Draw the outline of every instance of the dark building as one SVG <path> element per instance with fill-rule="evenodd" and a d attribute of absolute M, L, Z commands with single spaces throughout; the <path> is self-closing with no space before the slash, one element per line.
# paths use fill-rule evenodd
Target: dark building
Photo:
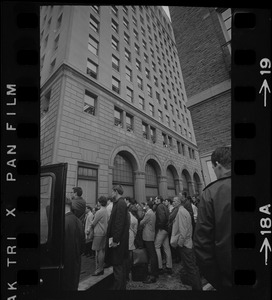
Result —
<path fill-rule="evenodd" d="M 177 48 L 188 99 L 187 106 L 190 110 L 202 166 L 205 184 L 207 184 L 215 179 L 215 175 L 211 166 L 210 155 L 215 148 L 223 145 L 227 146 L 231 144 L 231 80 L 230 76 L 231 64 L 231 8 L 186 7 L 185 7 L 169 6 Z"/>

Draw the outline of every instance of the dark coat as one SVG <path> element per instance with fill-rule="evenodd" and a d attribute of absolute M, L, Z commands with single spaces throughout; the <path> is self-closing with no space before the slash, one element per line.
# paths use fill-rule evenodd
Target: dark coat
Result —
<path fill-rule="evenodd" d="M 192 226 L 193 230 L 194 231 L 196 223 L 195 222 L 194 218 L 194 214 L 192 206 L 190 200 L 186 199 L 183 205 L 184 207 L 189 213 L 191 217 Z"/>
<path fill-rule="evenodd" d="M 122 196 L 118 199 L 113 199 L 113 206 L 111 214 L 108 225 L 107 234 L 107 243 L 106 247 L 105 260 L 106 264 L 111 265 L 120 265 L 123 263 L 124 259 L 128 258 L 129 252 L 129 234 L 130 220 L 126 202 Z M 113 242 L 121 244 L 114 248 L 113 247 L 109 248 L 109 238 L 113 237 Z"/>
<path fill-rule="evenodd" d="M 169 212 L 168 208 L 162 203 L 161 203 L 157 205 L 156 210 L 156 222 L 155 227 L 156 231 L 160 229 L 160 230 L 164 230 L 168 231 Z"/>
<path fill-rule="evenodd" d="M 230 172 L 223 177 L 209 184 L 203 191 L 201 199 L 198 206 L 198 218 L 195 229 L 194 240 L 195 251 L 198 264 L 204 276 L 215 288 L 220 289 L 231 286 L 231 214 L 231 175 Z"/>
<path fill-rule="evenodd" d="M 77 290 L 79 282 L 81 266 L 81 254 L 83 253 L 85 245 L 85 236 L 84 229 L 80 220 L 71 212 L 70 212 L 65 215 L 65 229 L 64 258 L 63 281 L 63 289 L 68 290 Z"/>
<path fill-rule="evenodd" d="M 72 211 L 75 215 L 77 217 L 81 220 L 83 224 L 84 224 L 86 208 L 86 202 L 82 197 L 78 197 L 76 198 L 71 200 L 72 202 Z"/>

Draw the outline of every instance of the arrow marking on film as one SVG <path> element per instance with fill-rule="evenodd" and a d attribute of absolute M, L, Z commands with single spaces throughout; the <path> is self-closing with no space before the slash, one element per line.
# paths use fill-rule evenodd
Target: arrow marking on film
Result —
<path fill-rule="evenodd" d="M 265 249 L 265 265 L 267 265 L 268 253 L 268 248 L 271 253 L 271 248 L 269 242 L 267 238 L 266 237 L 261 247 L 260 251 L 261 253 L 264 247 Z"/>
<path fill-rule="evenodd" d="M 262 89 L 264 89 L 264 107 L 266 107 L 266 95 L 267 89 L 269 93 L 271 92 L 268 85 L 266 78 L 263 82 L 263 83 L 260 89 L 259 94 L 261 93 Z"/>

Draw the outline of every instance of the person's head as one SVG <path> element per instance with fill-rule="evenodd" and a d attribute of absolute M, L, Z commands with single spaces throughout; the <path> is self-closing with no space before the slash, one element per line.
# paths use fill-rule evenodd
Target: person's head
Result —
<path fill-rule="evenodd" d="M 166 198 L 163 202 L 165 206 L 170 207 L 168 206 L 172 204 L 172 199 L 170 198 Z"/>
<path fill-rule="evenodd" d="M 129 213 L 130 211 L 132 215 L 138 219 L 138 210 L 134 205 L 130 205 L 128 209 Z"/>
<path fill-rule="evenodd" d="M 98 203 L 103 207 L 105 207 L 107 205 L 107 201 L 108 201 L 106 197 L 104 196 L 100 196 L 98 199 Z"/>
<path fill-rule="evenodd" d="M 182 197 L 181 195 L 176 195 L 175 197 L 174 195 L 173 202 L 173 207 L 177 207 L 177 206 L 181 205 L 181 201 Z"/>
<path fill-rule="evenodd" d="M 155 199 L 155 204 L 157 205 L 163 202 L 164 200 L 162 196 L 157 196 Z"/>
<path fill-rule="evenodd" d="M 112 192 L 112 197 L 117 199 L 122 196 L 124 191 L 122 186 L 120 185 L 115 185 L 114 187 L 113 185 Z"/>
<path fill-rule="evenodd" d="M 187 199 L 188 200 L 192 203 L 194 203 L 192 197 L 190 196 L 188 196 Z"/>
<path fill-rule="evenodd" d="M 211 156 L 211 160 L 213 169 L 217 178 L 218 179 L 222 177 L 225 173 L 231 170 L 231 147 L 220 147 L 215 150 L 214 151 Z"/>
<path fill-rule="evenodd" d="M 90 205 L 86 205 L 86 213 L 90 213 L 88 212 L 92 211 L 92 207 Z"/>
<path fill-rule="evenodd" d="M 77 197 L 81 197 L 83 193 L 82 188 L 80 187 L 73 187 L 72 190 L 71 194 L 72 192 L 72 199 L 73 199 Z"/>

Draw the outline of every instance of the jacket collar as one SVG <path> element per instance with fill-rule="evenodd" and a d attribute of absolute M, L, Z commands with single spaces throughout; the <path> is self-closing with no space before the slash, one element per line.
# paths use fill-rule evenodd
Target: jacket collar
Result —
<path fill-rule="evenodd" d="M 225 173 L 222 177 L 212 182 L 206 186 L 203 190 L 203 191 L 205 190 L 212 185 L 217 182 L 228 178 L 231 178 L 231 170 L 229 170 L 229 171 Z"/>

